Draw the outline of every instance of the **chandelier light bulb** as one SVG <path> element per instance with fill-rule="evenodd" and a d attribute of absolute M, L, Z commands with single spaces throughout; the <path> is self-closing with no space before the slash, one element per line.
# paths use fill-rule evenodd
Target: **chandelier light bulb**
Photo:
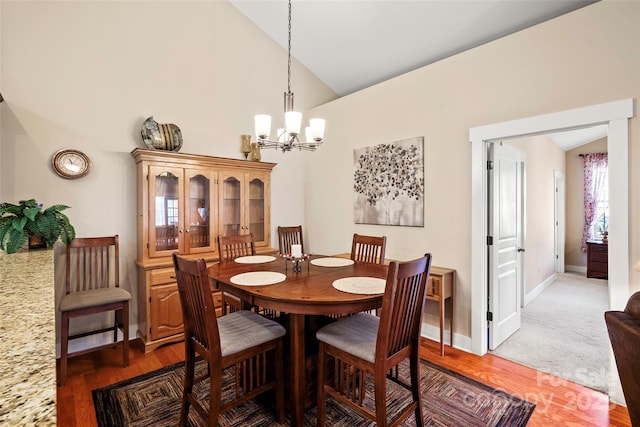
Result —
<path fill-rule="evenodd" d="M 310 120 L 310 129 L 311 137 L 313 141 L 318 142 L 322 141 L 324 137 L 325 123 L 325 119 L 314 118 Z"/>
<path fill-rule="evenodd" d="M 300 112 L 292 111 L 287 111 L 285 114 L 285 123 L 286 129 L 289 135 L 294 136 L 299 134 L 301 126 L 302 115 Z"/>
<path fill-rule="evenodd" d="M 271 116 L 263 114 L 255 115 L 255 130 L 257 139 L 261 140 L 265 140 L 269 138 L 271 126 Z"/>

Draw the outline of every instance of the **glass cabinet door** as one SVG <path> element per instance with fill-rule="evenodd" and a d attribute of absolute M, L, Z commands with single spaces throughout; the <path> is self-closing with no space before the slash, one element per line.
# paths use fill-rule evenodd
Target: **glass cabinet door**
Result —
<path fill-rule="evenodd" d="M 186 177 L 188 186 L 185 210 L 185 222 L 188 224 L 186 228 L 187 234 L 186 249 L 187 253 L 195 253 L 211 251 L 216 247 L 214 228 L 211 223 L 211 219 L 215 214 L 212 208 L 212 200 L 216 199 L 212 196 L 214 187 L 214 172 L 203 170 L 204 171 L 186 169 Z"/>
<path fill-rule="evenodd" d="M 242 200 L 242 182 L 238 177 L 232 176 L 226 176 L 222 182 L 222 193 L 221 214 L 220 212 L 222 226 L 221 235 L 238 235 L 243 234 L 242 213 L 243 209 Z"/>
<path fill-rule="evenodd" d="M 249 183 L 249 224 L 250 232 L 253 233 L 255 243 L 265 241 L 265 185 L 264 181 L 258 178 L 254 178 Z"/>
<path fill-rule="evenodd" d="M 165 256 L 177 250 L 182 253 L 180 234 L 182 230 L 181 217 L 183 208 L 180 204 L 182 189 L 182 169 L 176 168 L 170 168 L 150 167 L 149 179 L 150 183 L 149 218 L 150 222 L 149 231 L 149 251 L 150 257 Z"/>

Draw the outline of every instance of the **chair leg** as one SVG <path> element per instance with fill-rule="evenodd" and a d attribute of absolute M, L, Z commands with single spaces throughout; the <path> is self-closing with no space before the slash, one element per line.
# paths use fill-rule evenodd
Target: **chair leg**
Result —
<path fill-rule="evenodd" d="M 275 374 L 277 383 L 276 394 L 276 409 L 279 424 L 284 424 L 285 414 L 284 390 L 285 386 L 283 367 L 283 340 L 279 339 L 277 342 L 275 352 Z"/>
<path fill-rule="evenodd" d="M 215 372 L 212 372 L 209 379 L 210 385 L 209 415 L 208 420 L 208 426 L 218 426 L 218 419 L 219 419 L 222 396 L 221 389 L 218 385 L 222 383 L 221 377 L 222 373 L 219 369 Z"/>
<path fill-rule="evenodd" d="M 129 306 L 128 302 L 124 302 L 122 317 L 123 323 L 123 361 L 124 367 L 129 367 Z"/>
<path fill-rule="evenodd" d="M 117 335 L 119 327 L 118 314 L 118 310 L 116 310 L 114 314 L 113 334 L 113 342 L 116 343 L 117 343 Z"/>
<path fill-rule="evenodd" d="M 67 373 L 68 349 L 69 325 L 69 317 L 67 312 L 62 312 L 61 325 L 61 355 L 59 369 L 59 376 L 58 385 L 64 385 L 66 381 Z"/>
<path fill-rule="evenodd" d="M 183 392 L 181 406 L 180 427 L 186 427 L 188 422 L 189 404 L 189 396 L 191 395 L 194 381 L 195 369 L 195 356 L 192 349 L 186 348 L 185 365 L 185 373 L 183 387 Z M 190 347 L 187 343 L 186 347 Z"/>
<path fill-rule="evenodd" d="M 417 404 L 415 411 L 416 427 L 424 427 L 424 420 L 423 416 L 421 396 L 420 385 L 420 365 L 419 356 L 417 352 L 410 357 L 411 384 L 411 388 L 412 394 L 414 400 Z"/>
<path fill-rule="evenodd" d="M 387 426 L 386 401 L 386 377 L 383 373 L 382 378 L 383 378 L 381 382 L 376 380 L 374 388 L 375 398 L 374 396 L 375 404 L 376 420 L 377 426 Z M 362 384 L 361 386 L 363 387 L 366 385 Z M 376 372 L 376 377 L 378 374 Z"/>
<path fill-rule="evenodd" d="M 325 351 L 325 344 L 322 342 L 319 343 L 318 360 L 317 397 L 317 426 L 320 427 L 324 426 L 325 422 L 326 398 L 324 392 L 325 370 L 326 372 L 327 357 Z"/>

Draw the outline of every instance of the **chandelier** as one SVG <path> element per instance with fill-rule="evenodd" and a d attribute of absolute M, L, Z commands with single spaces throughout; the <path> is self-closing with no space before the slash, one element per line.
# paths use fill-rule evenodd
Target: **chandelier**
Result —
<path fill-rule="evenodd" d="M 291 91 L 291 0 L 288 1 L 288 82 L 287 90 L 284 94 L 285 128 L 277 129 L 275 139 L 270 139 L 271 125 L 271 116 L 264 114 L 255 115 L 255 129 L 258 146 L 262 149 L 268 148 L 281 149 L 283 153 L 293 149 L 313 151 L 323 143 L 325 120 L 317 118 L 310 119 L 309 124 L 305 129 L 304 141 L 301 141 L 300 137 L 302 113 L 294 111 L 294 95 Z"/>

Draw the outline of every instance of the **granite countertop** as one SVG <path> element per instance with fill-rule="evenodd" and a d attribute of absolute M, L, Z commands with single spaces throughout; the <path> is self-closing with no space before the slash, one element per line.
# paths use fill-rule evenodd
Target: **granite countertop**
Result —
<path fill-rule="evenodd" d="M 27 251 L 10 254 L 0 251 L 0 425 L 25 426 L 56 426 L 56 368 L 54 263 L 53 250 L 43 250 Z"/>

